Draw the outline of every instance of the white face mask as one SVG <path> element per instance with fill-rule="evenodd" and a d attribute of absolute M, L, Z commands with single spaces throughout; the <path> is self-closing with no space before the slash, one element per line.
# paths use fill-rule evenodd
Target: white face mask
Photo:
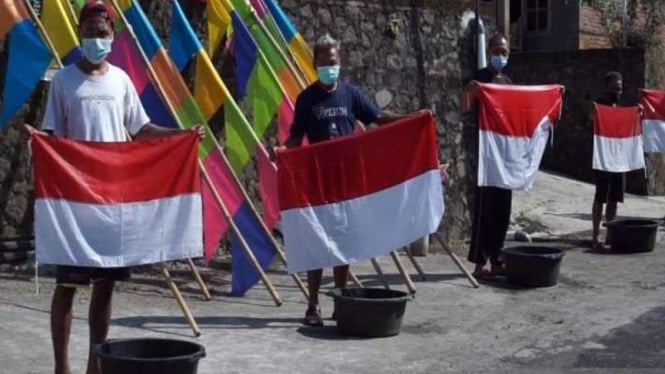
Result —
<path fill-rule="evenodd" d="M 83 54 L 87 60 L 94 64 L 98 64 L 105 60 L 111 51 L 113 39 L 105 38 L 84 38 L 82 40 L 81 47 Z"/>

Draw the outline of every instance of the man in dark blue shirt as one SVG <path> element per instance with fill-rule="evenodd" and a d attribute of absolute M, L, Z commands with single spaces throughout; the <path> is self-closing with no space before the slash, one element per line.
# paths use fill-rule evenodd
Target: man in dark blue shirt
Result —
<path fill-rule="evenodd" d="M 359 88 L 338 80 L 340 68 L 339 43 L 327 34 L 318 40 L 314 48 L 314 63 L 319 80 L 299 94 L 295 107 L 295 116 L 289 138 L 286 142 L 286 148 L 300 147 L 305 135 L 311 144 L 353 134 L 356 121 L 368 125 L 372 123 L 383 124 L 397 120 L 405 117 L 386 111 L 381 111 Z M 323 269 L 308 271 L 307 275 L 309 294 L 309 303 L 305 318 L 304 323 L 311 326 L 323 326 L 319 305 L 318 297 Z M 349 270 L 348 265 L 334 267 L 334 280 L 336 288 L 346 288 Z"/>

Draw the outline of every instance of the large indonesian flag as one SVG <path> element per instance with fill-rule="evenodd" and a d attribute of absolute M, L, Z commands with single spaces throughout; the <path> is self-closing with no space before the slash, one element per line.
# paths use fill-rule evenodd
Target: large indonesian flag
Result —
<path fill-rule="evenodd" d="M 434 119 L 431 114 L 421 114 L 365 133 L 278 153 L 278 171 L 280 205 L 289 271 L 291 273 L 352 263 L 386 254 L 437 230 L 444 211 L 441 177 L 438 168 L 438 142 Z"/>
<path fill-rule="evenodd" d="M 640 119 L 640 110 L 637 106 L 633 107 L 617 107 L 595 104 L 594 134 L 593 169 L 611 172 L 626 172 L 644 168 L 645 164 Z"/>
<path fill-rule="evenodd" d="M 154 140 L 116 143 L 80 142 L 67 139 L 38 135 L 32 137 L 35 180 L 35 227 L 37 260 L 41 263 L 98 267 L 115 267 L 147 264 L 202 256 L 202 208 L 200 190 L 200 174 L 197 162 L 198 135 L 192 133 Z"/>
<path fill-rule="evenodd" d="M 642 130 L 643 132 L 643 143 L 644 151 L 648 153 L 657 152 L 665 152 L 665 91 L 646 89 L 642 90 L 641 104 L 643 108 Z"/>
<path fill-rule="evenodd" d="M 562 105 L 562 85 L 530 86 L 515 86 L 488 84 L 481 84 L 478 95 L 480 105 L 479 122 L 479 151 L 478 186 L 491 186 L 515 190 L 531 190 L 538 170 L 552 126 L 560 116 Z"/>

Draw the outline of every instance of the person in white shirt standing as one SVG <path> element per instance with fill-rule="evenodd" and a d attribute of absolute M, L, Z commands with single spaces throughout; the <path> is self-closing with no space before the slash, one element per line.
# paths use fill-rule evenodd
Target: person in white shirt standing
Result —
<path fill-rule="evenodd" d="M 112 7 L 100 1 L 90 1 L 82 8 L 79 18 L 79 34 L 84 57 L 78 62 L 62 69 L 52 79 L 42 130 L 53 135 L 82 141 L 119 142 L 134 139 L 149 139 L 172 135 L 185 131 L 197 131 L 200 137 L 204 136 L 204 127 L 196 126 L 189 130 L 171 129 L 151 124 L 131 80 L 123 70 L 108 63 L 106 59 L 111 50 L 115 17 Z M 115 281 L 129 280 L 131 272 L 129 268 L 97 268 L 57 266 L 56 287 L 53 294 L 51 309 L 51 328 L 56 374 L 71 374 L 68 355 L 68 345 L 72 321 L 72 305 L 77 287 L 93 284 L 89 310 L 90 346 L 105 342 L 110 323 L 112 295 Z M 86 374 L 99 374 L 98 362 L 90 351 Z"/>

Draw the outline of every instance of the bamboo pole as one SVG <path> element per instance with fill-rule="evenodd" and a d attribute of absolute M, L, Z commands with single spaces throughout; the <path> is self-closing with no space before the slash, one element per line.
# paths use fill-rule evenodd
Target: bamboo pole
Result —
<path fill-rule="evenodd" d="M 357 276 L 349 269 L 349 276 L 356 286 L 360 288 L 364 288 L 364 286 Z"/>
<path fill-rule="evenodd" d="M 33 8 L 29 0 L 25 0 L 24 2 L 31 17 L 33 21 L 37 26 L 39 32 L 43 39 L 46 43 L 58 67 L 60 70 L 63 66 L 56 49 L 39 18 Z M 38 268 L 39 264 L 36 258 L 36 252 L 35 254 L 35 294 L 39 295 L 40 291 L 39 280 L 39 275 Z"/>
<path fill-rule="evenodd" d="M 199 165 L 203 174 L 210 185 L 217 202 L 227 217 L 226 218 L 236 234 L 241 240 L 242 247 L 250 262 L 259 275 L 260 278 L 271 295 L 276 305 L 280 306 L 282 303 L 280 298 L 273 286 L 248 246 L 242 235 L 228 213 L 228 211 L 223 201 L 217 192 L 201 160 L 199 158 Z M 184 128 L 173 106 L 164 93 L 164 89 L 159 78 L 153 68 L 143 49 L 141 47 L 137 37 L 132 27 L 119 6 L 116 0 L 111 0 L 112 5 L 128 29 L 132 38 L 138 49 L 154 83 L 156 84 L 159 93 L 170 112 L 181 128 Z M 210 136 L 214 137 L 209 128 L 205 127 Z M 224 159 L 228 167 L 228 162 L 222 152 Z"/>
<path fill-rule="evenodd" d="M 466 269 L 457 256 L 448 249 L 441 235 L 438 232 L 433 235 L 439 242 L 444 249 L 448 254 L 460 270 L 467 278 L 474 288 L 478 288 L 479 284 L 470 272 Z"/>
<path fill-rule="evenodd" d="M 397 253 L 394 251 L 389 253 L 390 254 L 398 270 L 403 277 L 408 290 L 411 294 L 415 294 L 416 290 L 415 285 L 410 277 Z"/>
<path fill-rule="evenodd" d="M 194 275 L 195 279 L 199 285 L 203 294 L 205 300 L 208 301 L 212 300 L 209 290 L 202 278 L 192 259 L 190 258 L 188 259 L 187 259 L 189 267 Z"/>
<path fill-rule="evenodd" d="M 389 284 L 385 278 L 384 274 L 377 261 L 374 257 L 373 259 L 372 257 L 371 262 L 380 280 L 384 287 L 385 288 L 389 290 L 390 289 L 390 285 Z"/>
<path fill-rule="evenodd" d="M 190 327 L 193 331 L 195 336 L 198 337 L 202 334 L 201 333 L 197 323 L 194 318 L 188 306 L 164 263 L 162 263 L 161 268 L 162 274 L 172 292 L 184 315 L 186 320 Z"/>
<path fill-rule="evenodd" d="M 409 247 L 410 246 L 406 246 L 405 248 L 404 246 L 404 250 L 407 255 L 407 256 L 419 275 L 421 279 L 421 281 L 426 281 L 426 276 L 422 268 L 416 260 L 414 256 Z"/>

